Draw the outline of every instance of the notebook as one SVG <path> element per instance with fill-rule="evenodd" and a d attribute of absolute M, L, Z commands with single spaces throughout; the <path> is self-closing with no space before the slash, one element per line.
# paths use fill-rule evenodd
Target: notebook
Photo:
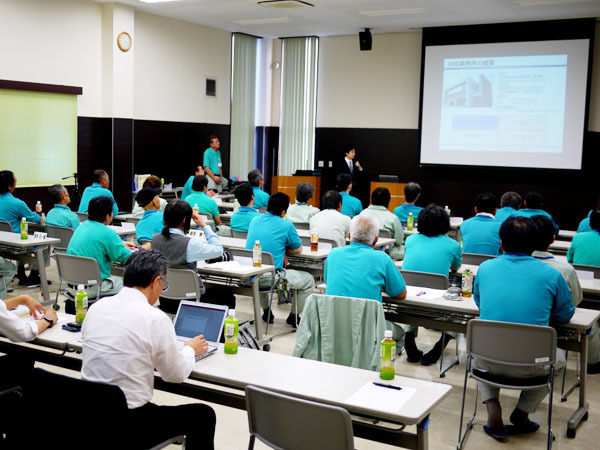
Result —
<path fill-rule="evenodd" d="M 184 343 L 196 336 L 202 334 L 208 343 L 208 347 L 207 351 L 196 357 L 197 361 L 211 354 L 217 350 L 219 341 L 228 309 L 226 305 L 217 305 L 191 301 L 185 301 L 181 300 L 175 319 L 174 327 L 179 349 L 183 347 Z"/>

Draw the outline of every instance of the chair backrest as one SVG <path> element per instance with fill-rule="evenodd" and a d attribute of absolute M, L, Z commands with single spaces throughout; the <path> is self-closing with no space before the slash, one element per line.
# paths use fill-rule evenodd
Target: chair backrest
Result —
<path fill-rule="evenodd" d="M 583 265 L 577 264 L 573 264 L 573 268 L 574 267 L 576 271 L 587 272 L 592 272 L 593 274 L 594 279 L 600 279 L 600 267 L 596 266 Z"/>
<path fill-rule="evenodd" d="M 93 258 L 59 253 L 56 253 L 56 260 L 59 278 L 63 281 L 75 285 L 83 284 L 85 286 L 97 285 L 100 289 L 102 281 L 97 260 Z"/>
<path fill-rule="evenodd" d="M 474 319 L 468 322 L 467 333 L 467 353 L 479 359 L 509 365 L 521 365 L 528 366 L 553 364 L 556 359 L 556 331 L 553 327 Z"/>
<path fill-rule="evenodd" d="M 337 242 L 331 239 L 323 239 L 319 238 L 319 245 L 325 244 L 329 244 L 333 248 L 338 247 L 338 246 Z M 311 247 L 311 240 L 310 236 L 300 236 L 302 243 L 303 246 Z"/>
<path fill-rule="evenodd" d="M 464 253 L 462 254 L 463 264 L 474 265 L 479 265 L 487 260 L 497 258 L 497 256 L 493 255 L 478 254 L 470 253 Z"/>
<path fill-rule="evenodd" d="M 82 222 L 88 220 L 88 214 L 86 213 L 79 212 L 75 212 L 79 218 L 80 222 Z"/>
<path fill-rule="evenodd" d="M 405 270 L 400 270 L 401 273 L 407 285 L 412 286 L 425 287 L 433 289 L 448 289 L 448 277 L 444 275 L 433 273 Z"/>
<path fill-rule="evenodd" d="M 237 231 L 232 229 L 232 237 L 237 238 L 241 238 L 246 239 L 247 237 L 247 232 Z"/>
<path fill-rule="evenodd" d="M 305 223 L 295 222 L 294 225 L 297 230 L 308 230 L 310 229 L 310 225 L 309 223 Z"/>
<path fill-rule="evenodd" d="M 133 223 L 136 227 L 137 225 L 141 219 L 137 218 L 129 217 L 127 217 L 125 221 L 129 223 Z"/>
<path fill-rule="evenodd" d="M 62 251 L 66 251 L 66 250 L 73 235 L 74 231 L 72 228 L 49 225 L 46 225 L 46 229 L 49 236 L 47 237 L 60 239 L 61 243 L 53 246 L 56 250 Z"/>
<path fill-rule="evenodd" d="M 391 232 L 387 229 L 380 229 L 379 231 L 379 235 L 377 235 L 381 238 L 391 238 Z"/>
<path fill-rule="evenodd" d="M 252 386 L 247 386 L 245 391 L 250 433 L 272 448 L 292 450 L 326 448 L 330 450 L 353 450 L 354 446 L 351 416 L 345 409 L 288 396 Z"/>
<path fill-rule="evenodd" d="M 253 251 L 246 249 L 230 248 L 228 251 L 231 256 L 233 261 L 237 261 L 241 264 L 245 264 L 250 265 L 252 264 Z M 268 252 L 262 252 L 262 264 L 274 266 L 274 259 L 272 254 Z"/>
<path fill-rule="evenodd" d="M 205 290 L 204 287 L 199 278 L 197 272 L 191 269 L 181 269 L 169 268 L 167 274 L 168 287 L 167 290 L 161 293 L 160 297 L 172 300 L 180 300 L 182 299 L 199 301 L 202 294 Z"/>
<path fill-rule="evenodd" d="M 5 221 L 0 221 L 0 231 L 9 232 L 13 232 L 12 227 L 10 223 Z"/>

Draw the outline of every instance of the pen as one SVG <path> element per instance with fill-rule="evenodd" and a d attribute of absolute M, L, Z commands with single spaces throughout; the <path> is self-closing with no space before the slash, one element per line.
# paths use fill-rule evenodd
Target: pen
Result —
<path fill-rule="evenodd" d="M 402 390 L 402 388 L 398 386 L 395 386 L 381 383 L 375 382 L 372 383 L 375 385 L 381 387 L 397 390 Z"/>
<path fill-rule="evenodd" d="M 427 293 L 425 292 L 427 291 L 421 291 L 417 293 L 416 296 L 421 296 Z"/>

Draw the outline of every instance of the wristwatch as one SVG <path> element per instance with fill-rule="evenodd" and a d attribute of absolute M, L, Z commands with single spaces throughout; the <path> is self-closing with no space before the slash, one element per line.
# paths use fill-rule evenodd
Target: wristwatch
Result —
<path fill-rule="evenodd" d="M 45 316 L 44 315 L 43 320 L 44 320 L 48 322 L 49 323 L 49 327 L 47 328 L 52 328 L 54 323 L 53 324 L 53 319 L 49 317 Z"/>

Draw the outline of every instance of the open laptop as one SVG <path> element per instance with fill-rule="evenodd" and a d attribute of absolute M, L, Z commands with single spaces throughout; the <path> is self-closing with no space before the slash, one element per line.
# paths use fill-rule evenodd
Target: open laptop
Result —
<path fill-rule="evenodd" d="M 175 319 L 174 326 L 179 349 L 183 347 L 184 343 L 196 336 L 202 334 L 208 343 L 208 348 L 206 352 L 196 357 L 197 361 L 211 354 L 217 350 L 225 319 L 228 311 L 228 307 L 224 305 L 217 305 L 191 301 L 187 301 L 181 300 Z"/>

